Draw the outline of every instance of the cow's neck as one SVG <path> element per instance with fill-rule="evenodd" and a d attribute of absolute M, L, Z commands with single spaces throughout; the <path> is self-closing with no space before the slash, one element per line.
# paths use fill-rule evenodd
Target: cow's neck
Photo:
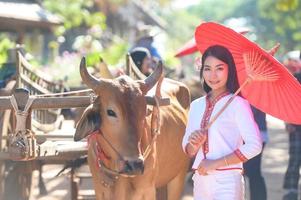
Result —
<path fill-rule="evenodd" d="M 93 162 L 95 162 L 95 166 L 97 173 L 98 173 L 101 180 L 101 184 L 105 187 L 112 187 L 117 179 L 119 178 L 119 175 L 117 174 L 113 171 L 106 168 L 102 160 L 104 159 L 108 159 L 108 158 L 103 151 L 95 138 L 94 139 L 92 138 L 97 136 L 95 135 L 98 133 L 95 133 L 90 136 L 88 140 L 89 144 L 89 148 L 91 148 L 91 154 Z"/>

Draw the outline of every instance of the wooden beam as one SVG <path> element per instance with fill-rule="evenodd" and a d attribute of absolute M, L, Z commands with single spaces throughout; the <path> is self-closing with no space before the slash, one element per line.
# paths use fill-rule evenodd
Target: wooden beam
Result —
<path fill-rule="evenodd" d="M 77 145 L 77 142 L 70 143 L 66 145 L 59 145 L 58 143 L 52 142 L 45 142 L 38 147 L 38 156 L 34 159 L 37 160 L 44 160 L 48 161 L 53 160 L 58 160 L 56 161 L 62 160 L 66 161 L 67 160 L 73 160 L 87 154 L 87 147 L 80 142 Z M 12 158 L 11 157 L 8 152 L 0 152 L 0 161 L 3 160 L 9 160 Z"/>
<path fill-rule="evenodd" d="M 90 103 L 90 96 L 77 96 L 75 97 L 39 97 L 35 99 L 33 103 L 31 108 L 34 109 L 40 109 L 59 108 L 63 108 L 82 107 L 87 107 Z M 11 102 L 10 104 L 9 96 L 5 96 L 7 97 L 0 97 L 0 110 L 3 109 L 12 109 Z"/>
<path fill-rule="evenodd" d="M 37 97 L 32 104 L 31 108 L 34 109 L 40 109 L 59 108 L 65 108 L 82 107 L 86 107 L 90 105 L 90 96 L 74 96 L 70 97 Z M 5 96 L 7 97 L 0 97 L 0 110 L 8 109 L 12 109 L 11 102 L 10 104 L 9 96 Z M 158 101 L 160 106 L 165 106 L 170 104 L 170 99 L 168 98 L 162 98 Z M 155 105 L 155 101 L 154 97 L 146 96 L 146 100 L 149 105 Z"/>

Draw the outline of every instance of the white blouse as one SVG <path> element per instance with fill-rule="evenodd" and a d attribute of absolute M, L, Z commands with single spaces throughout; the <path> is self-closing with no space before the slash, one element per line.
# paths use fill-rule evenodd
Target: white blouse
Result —
<path fill-rule="evenodd" d="M 253 115 L 249 104 L 246 100 L 237 95 L 224 111 L 211 126 L 208 131 L 208 142 L 209 150 L 205 157 L 211 160 L 218 159 L 234 152 L 241 160 L 243 162 L 223 168 L 216 170 L 235 169 L 242 169 L 242 163 L 260 153 L 262 149 L 262 142 L 259 130 L 257 125 L 253 118 Z M 200 129 L 200 124 L 206 109 L 206 95 L 193 101 L 190 106 L 189 116 L 184 137 L 183 136 L 182 146 L 185 152 L 186 145 L 188 144 L 188 138 L 193 131 Z M 210 117 L 210 121 L 223 106 L 233 94 L 228 94 L 217 101 L 213 108 L 212 113 Z M 197 169 L 200 163 L 204 158 L 203 147 L 197 153 L 192 169 Z"/>

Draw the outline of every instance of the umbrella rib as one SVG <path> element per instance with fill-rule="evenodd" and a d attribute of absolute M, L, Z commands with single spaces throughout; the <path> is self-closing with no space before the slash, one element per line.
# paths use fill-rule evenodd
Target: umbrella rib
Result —
<path fill-rule="evenodd" d="M 282 99 L 291 99 L 288 101 L 286 101 L 282 103 L 282 106 L 284 106 L 284 109 L 280 112 L 283 113 L 285 112 L 286 115 L 288 115 L 288 113 L 284 111 L 291 110 L 288 108 L 294 108 L 295 106 L 291 104 L 291 101 L 290 100 L 294 98 L 294 93 L 290 92 L 288 92 L 289 90 L 288 91 L 289 86 L 288 88 L 289 85 L 285 84 L 281 84 L 280 86 L 279 84 L 280 92 L 278 92 L 278 94 L 281 100 Z"/>
<path fill-rule="evenodd" d="M 267 61 L 264 57 L 257 53 L 253 50 L 253 51 L 243 54 L 243 59 L 245 63 L 246 73 L 247 71 L 248 76 L 252 77 L 254 80 L 258 80 L 263 81 L 263 80 L 268 81 L 274 81 L 280 78 L 279 74 L 274 70 L 270 70 L 272 69 L 271 64 L 267 62 Z"/>

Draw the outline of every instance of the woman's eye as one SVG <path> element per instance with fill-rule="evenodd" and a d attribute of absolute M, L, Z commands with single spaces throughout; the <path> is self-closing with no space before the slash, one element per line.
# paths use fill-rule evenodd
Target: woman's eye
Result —
<path fill-rule="evenodd" d="M 210 71 L 210 68 L 204 68 L 204 71 Z"/>
<path fill-rule="evenodd" d="M 112 110 L 110 109 L 108 110 L 107 111 L 107 115 L 113 117 L 117 117 L 116 113 Z"/>

